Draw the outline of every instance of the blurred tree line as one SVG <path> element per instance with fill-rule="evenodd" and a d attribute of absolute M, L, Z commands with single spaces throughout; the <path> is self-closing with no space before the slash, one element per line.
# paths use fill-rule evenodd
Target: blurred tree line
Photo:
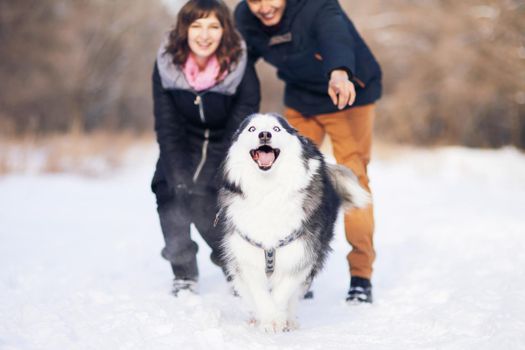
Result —
<path fill-rule="evenodd" d="M 340 0 L 381 62 L 384 73 L 384 98 L 380 101 L 376 129 L 377 136 L 385 140 L 421 144 L 461 144 L 471 146 L 495 147 L 511 143 L 525 149 L 525 0 L 370 0 L 366 2 L 351 0 Z M 92 0 L 0 0 L 0 134 L 49 133 L 56 132 L 129 129 L 140 131 L 152 131 L 152 108 L 150 88 L 150 76 L 155 56 L 162 34 L 172 26 L 174 17 L 160 1 Z M 282 106 L 282 85 L 267 65 L 258 64 L 263 88 L 263 110 L 281 111 Z M 227 4 L 234 6 L 238 1 L 230 0 Z"/>
<path fill-rule="evenodd" d="M 0 0 L 0 77 L 1 81 L 0 100 L 0 128 L 16 134 L 30 132 L 46 133 L 74 130 L 90 131 L 98 128 L 143 130 L 151 128 L 150 76 L 159 40 L 171 20 L 164 7 L 155 1 L 96 0 Z"/>
<path fill-rule="evenodd" d="M 511 143 L 525 149 L 525 0 L 384 0 L 367 2 L 366 15 L 362 12 L 365 5 L 360 2 L 346 1 L 348 13 L 359 11 L 364 15 L 356 18 L 357 26 L 362 28 L 382 64 L 384 72 L 385 93 L 377 123 L 379 133 L 390 140 L 409 141 L 419 144 L 453 143 L 471 146 L 483 146 L 494 147 Z"/>

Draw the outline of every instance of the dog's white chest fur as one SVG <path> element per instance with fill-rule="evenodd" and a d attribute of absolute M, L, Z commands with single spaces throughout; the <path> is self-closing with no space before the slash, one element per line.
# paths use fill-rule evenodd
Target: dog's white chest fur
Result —
<path fill-rule="evenodd" d="M 263 245 L 265 249 L 276 248 L 279 242 L 300 229 L 304 218 L 303 203 L 305 195 L 303 192 L 279 186 L 262 186 L 256 186 L 249 191 L 245 191 L 245 197 L 239 197 L 233 201 L 228 210 L 233 214 L 231 218 L 238 231 L 252 240 Z M 264 271 L 266 262 L 263 248 L 254 246 L 236 233 L 230 239 L 230 246 L 238 261 L 243 264 L 251 266 L 259 271 Z M 275 253 L 275 274 L 278 275 L 288 269 L 296 269 L 306 254 L 304 243 L 298 239 L 285 246 L 277 248 Z"/>
<path fill-rule="evenodd" d="M 246 193 L 245 198 L 240 197 L 233 201 L 229 209 L 234 214 L 232 218 L 235 225 L 241 233 L 261 243 L 268 248 L 276 246 L 279 240 L 284 238 L 299 228 L 304 217 L 302 206 L 305 194 L 295 191 L 290 191 L 285 188 L 277 187 L 267 187 L 261 186 L 253 191 L 259 193 Z"/>
<path fill-rule="evenodd" d="M 275 249 L 274 264 L 274 270 L 268 281 L 270 288 L 285 276 L 295 275 L 299 271 L 308 271 L 308 251 L 305 241 L 299 238 L 279 248 L 279 243 L 297 231 L 302 229 L 306 218 L 304 204 L 307 194 L 306 188 L 310 182 L 313 175 L 317 172 L 320 165 L 319 160 L 310 159 L 307 166 L 296 159 L 287 161 L 284 154 L 281 164 L 270 173 L 263 173 L 253 167 L 244 170 L 240 184 L 243 195 L 235 196 L 229 204 L 226 214 L 237 231 L 229 236 L 226 240 L 229 252 L 250 278 L 257 276 L 265 278 L 265 271 L 267 267 L 264 249 Z M 264 246 L 258 247 L 244 239 L 241 234 Z"/>

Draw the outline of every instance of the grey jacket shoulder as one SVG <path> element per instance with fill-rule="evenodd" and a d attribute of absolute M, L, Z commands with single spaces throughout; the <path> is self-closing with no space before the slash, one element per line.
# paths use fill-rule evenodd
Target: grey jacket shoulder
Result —
<path fill-rule="evenodd" d="M 172 62 L 172 55 L 165 52 L 168 41 L 168 35 L 166 35 L 163 40 L 157 52 L 156 62 L 163 88 L 165 89 L 194 90 L 187 81 L 181 68 Z M 246 43 L 241 39 L 242 53 L 240 59 L 229 74 L 218 84 L 206 91 L 215 92 L 227 95 L 234 95 L 243 78 L 247 63 Z"/>

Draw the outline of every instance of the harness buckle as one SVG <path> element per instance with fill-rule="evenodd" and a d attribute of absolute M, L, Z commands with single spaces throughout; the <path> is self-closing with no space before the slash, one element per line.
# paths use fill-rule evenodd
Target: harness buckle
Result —
<path fill-rule="evenodd" d="M 270 249 L 266 249 L 264 250 L 265 258 L 265 268 L 266 276 L 269 277 L 273 274 L 274 270 L 275 262 L 275 250 L 276 249 L 272 248 Z"/>

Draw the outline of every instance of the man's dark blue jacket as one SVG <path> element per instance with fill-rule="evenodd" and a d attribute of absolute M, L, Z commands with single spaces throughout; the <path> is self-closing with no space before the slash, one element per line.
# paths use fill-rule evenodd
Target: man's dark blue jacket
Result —
<path fill-rule="evenodd" d="M 346 69 L 356 87 L 357 98 L 353 106 L 367 105 L 374 102 L 381 97 L 381 70 L 378 63 L 337 0 L 286 0 L 286 8 L 281 22 L 276 27 L 265 27 L 250 11 L 245 1 L 238 4 L 235 11 L 236 25 L 247 42 L 250 58 L 254 61 L 261 57 L 269 63 L 277 68 L 279 78 L 285 82 L 285 105 L 299 111 L 306 116 L 335 112 L 339 110 L 333 104 L 327 92 L 330 72 L 335 69 Z"/>

